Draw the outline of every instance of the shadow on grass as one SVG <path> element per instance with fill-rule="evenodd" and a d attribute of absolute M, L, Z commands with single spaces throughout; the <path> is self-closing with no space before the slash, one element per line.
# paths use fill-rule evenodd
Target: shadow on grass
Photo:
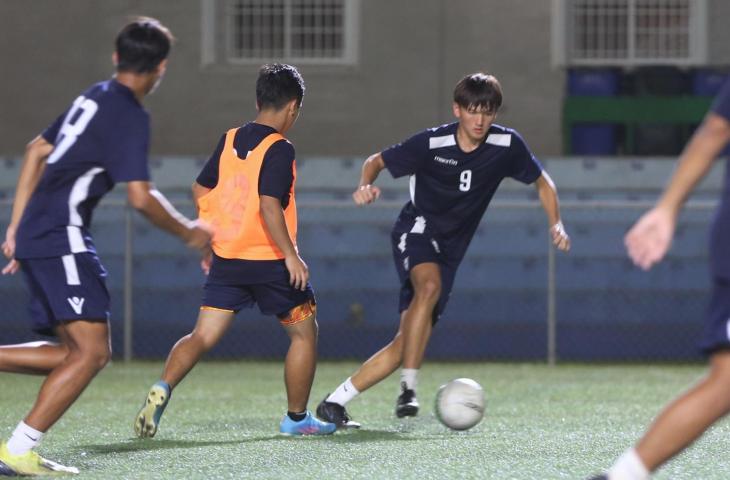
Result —
<path fill-rule="evenodd" d="M 406 436 L 399 432 L 380 430 L 361 430 L 355 431 L 340 432 L 330 436 L 318 436 L 296 437 L 281 435 L 272 435 L 224 440 L 199 440 L 131 439 L 127 441 L 105 444 L 89 444 L 76 446 L 76 450 L 86 451 L 97 454 L 107 454 L 144 451 L 196 448 L 214 446 L 238 445 L 255 442 L 278 441 L 295 441 L 343 443 L 353 443 L 387 441 L 416 441 L 422 439 Z"/>

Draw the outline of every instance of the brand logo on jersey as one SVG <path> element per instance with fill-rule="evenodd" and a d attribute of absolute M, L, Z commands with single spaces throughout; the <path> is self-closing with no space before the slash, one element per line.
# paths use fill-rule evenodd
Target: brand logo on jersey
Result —
<path fill-rule="evenodd" d="M 67 299 L 72 308 L 77 315 L 80 315 L 82 312 L 83 305 L 85 301 L 84 297 L 78 298 L 80 297 L 69 297 Z"/>
<path fill-rule="evenodd" d="M 442 157 L 439 156 L 435 156 L 434 159 L 436 162 L 448 165 L 456 166 L 458 163 L 456 160 Z"/>

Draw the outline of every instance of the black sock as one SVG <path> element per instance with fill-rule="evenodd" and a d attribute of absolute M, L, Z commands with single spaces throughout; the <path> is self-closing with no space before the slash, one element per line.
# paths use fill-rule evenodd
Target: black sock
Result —
<path fill-rule="evenodd" d="M 290 419 L 296 422 L 302 421 L 306 416 L 306 411 L 304 412 L 299 413 L 288 411 L 287 414 Z"/>

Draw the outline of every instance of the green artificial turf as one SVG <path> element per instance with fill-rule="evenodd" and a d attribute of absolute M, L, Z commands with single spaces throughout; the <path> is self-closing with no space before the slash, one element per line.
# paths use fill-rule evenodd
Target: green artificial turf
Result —
<path fill-rule="evenodd" d="M 286 408 L 281 362 L 202 362 L 175 391 L 155 439 L 138 440 L 133 437 L 132 422 L 149 386 L 157 379 L 163 364 L 150 362 L 116 363 L 105 369 L 73 407 L 44 439 L 39 451 L 50 459 L 78 467 L 82 473 L 76 478 L 138 478 L 171 479 L 219 478 L 433 479 L 456 478 L 495 479 L 582 479 L 608 466 L 615 457 L 634 442 L 663 405 L 700 376 L 705 368 L 691 365 L 562 365 L 552 368 L 538 364 L 426 363 L 420 376 L 418 392 L 423 412 L 415 419 L 399 420 L 393 414 L 398 379 L 396 374 L 347 405 L 352 416 L 363 424 L 362 430 L 339 432 L 329 437 L 290 438 L 278 436 L 278 424 Z M 433 398 L 439 385 L 455 377 L 472 377 L 483 385 L 487 399 L 485 420 L 469 432 L 453 432 L 440 425 L 433 414 Z M 690 449 L 661 469 L 656 479 L 725 479 L 730 468 L 730 424 L 722 421 Z M 0 377 L 0 435 L 6 438 L 30 407 L 42 379 L 3 373 Z M 320 363 L 310 403 L 311 409 L 358 366 L 354 363 Z"/>

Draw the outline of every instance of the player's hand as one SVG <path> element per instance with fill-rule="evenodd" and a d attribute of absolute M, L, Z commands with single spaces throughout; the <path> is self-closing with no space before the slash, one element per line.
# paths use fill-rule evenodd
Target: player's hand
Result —
<path fill-rule="evenodd" d="M 634 264 L 644 270 L 648 270 L 662 259 L 670 248 L 676 225 L 676 214 L 668 208 L 655 207 L 643 215 L 626 234 L 624 242 L 628 254 Z"/>
<path fill-rule="evenodd" d="M 304 291 L 306 289 L 309 276 L 308 268 L 305 262 L 296 254 L 285 257 L 285 265 L 290 274 L 290 284 L 296 289 Z"/>
<path fill-rule="evenodd" d="M 203 253 L 200 264 L 201 268 L 205 275 L 209 274 L 212 262 L 212 251 L 213 250 L 209 249 Z"/>
<path fill-rule="evenodd" d="M 19 262 L 15 259 L 11 259 L 5 267 L 1 270 L 2 275 L 11 275 L 15 274 L 19 270 L 20 266 Z"/>
<path fill-rule="evenodd" d="M 205 253 L 209 249 L 212 236 L 210 229 L 201 223 L 192 221 L 184 239 L 187 246 Z"/>
<path fill-rule="evenodd" d="M 363 185 L 358 187 L 352 195 L 352 197 L 356 205 L 364 205 L 372 203 L 380 197 L 381 191 L 378 186 L 373 185 L 369 184 L 367 185 Z"/>
<path fill-rule="evenodd" d="M 554 246 L 562 251 L 570 251 L 571 242 L 570 238 L 565 229 L 561 221 L 558 222 L 550 228 L 551 238 Z"/>
<path fill-rule="evenodd" d="M 14 257 L 16 244 L 15 239 L 16 229 L 13 225 L 7 227 L 5 239 L 2 245 L 2 251 L 6 258 L 11 259 Z"/>

